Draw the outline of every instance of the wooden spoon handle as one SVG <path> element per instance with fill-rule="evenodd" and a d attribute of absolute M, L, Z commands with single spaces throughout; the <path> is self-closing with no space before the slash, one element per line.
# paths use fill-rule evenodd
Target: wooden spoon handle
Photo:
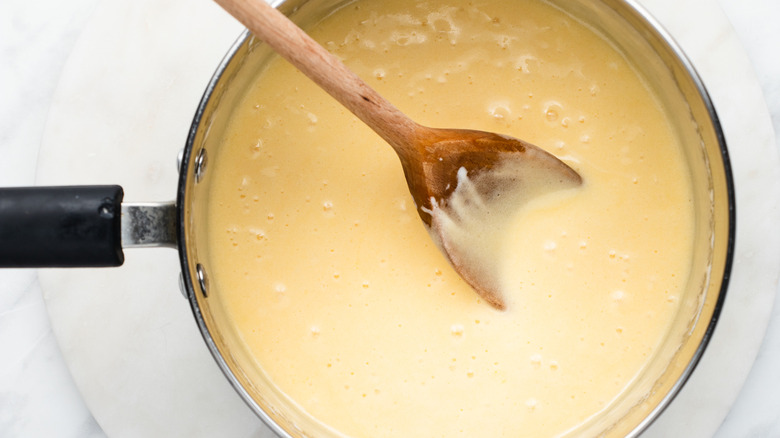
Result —
<path fill-rule="evenodd" d="M 339 60 L 311 38 L 301 29 L 280 12 L 262 0 L 214 0 L 223 8 L 243 24 L 257 37 L 267 44 L 358 117 L 394 147 L 399 154 L 409 153 L 418 129 L 422 127 L 409 118 L 369 86 Z"/>

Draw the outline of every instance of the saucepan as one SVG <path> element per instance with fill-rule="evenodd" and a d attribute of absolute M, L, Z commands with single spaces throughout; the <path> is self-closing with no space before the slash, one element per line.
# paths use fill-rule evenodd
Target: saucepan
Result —
<path fill-rule="evenodd" d="M 220 309 L 214 282 L 210 279 L 208 233 L 204 224 L 209 211 L 219 206 L 210 196 L 209 162 L 217 155 L 232 110 L 273 53 L 248 33 L 241 36 L 218 67 L 197 108 L 181 158 L 176 202 L 140 204 L 122 204 L 123 190 L 118 186 L 42 187 L 0 189 L 0 265 L 7 267 L 44 267 L 121 266 L 124 248 L 139 246 L 167 246 L 178 250 L 184 287 L 196 322 L 211 353 L 230 383 L 252 410 L 280 436 L 332 436 L 332 431 L 285 407 L 285 400 L 257 370 L 252 357 L 240 345 Z M 637 65 L 673 116 L 676 129 L 684 140 L 684 156 L 694 188 L 695 232 L 690 281 L 668 335 L 626 393 L 612 404 L 605 413 L 595 416 L 570 434 L 578 436 L 638 436 L 666 408 L 694 370 L 712 334 L 725 298 L 734 247 L 735 214 L 734 191 L 725 141 L 715 111 L 702 82 L 679 47 L 648 13 L 630 0 L 550 0 L 551 2 L 607 36 Z M 298 24 L 309 25 L 349 1 L 330 0 L 284 0 L 276 6 Z"/>

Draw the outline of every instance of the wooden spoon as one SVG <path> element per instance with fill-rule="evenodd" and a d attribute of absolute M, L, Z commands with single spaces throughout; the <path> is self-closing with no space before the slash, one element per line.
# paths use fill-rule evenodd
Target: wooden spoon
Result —
<path fill-rule="evenodd" d="M 544 150 L 521 140 L 493 133 L 471 130 L 430 128 L 416 123 L 386 100 L 285 16 L 263 0 L 214 0 L 258 37 L 363 121 L 392 146 L 400 159 L 408 185 L 419 214 L 434 239 L 457 271 L 485 300 L 498 309 L 503 309 L 505 305 L 496 277 L 489 266 L 495 261 L 483 260 L 471 250 L 469 236 L 479 236 L 480 214 L 496 214 L 496 209 L 484 208 L 485 204 L 509 193 L 523 191 L 530 181 L 535 188 L 533 194 L 579 186 L 582 179 L 574 170 Z M 479 181 L 462 192 L 456 209 L 451 197 L 469 181 Z M 453 239 L 453 229 L 467 239 Z"/>

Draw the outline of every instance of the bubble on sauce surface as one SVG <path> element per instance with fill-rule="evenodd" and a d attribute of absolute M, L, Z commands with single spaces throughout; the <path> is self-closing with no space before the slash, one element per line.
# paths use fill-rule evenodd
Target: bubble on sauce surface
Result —
<path fill-rule="evenodd" d="M 550 102 L 545 105 L 544 112 L 545 117 L 547 121 L 553 122 L 558 120 L 563 109 L 559 103 L 555 102 Z"/>
<path fill-rule="evenodd" d="M 514 66 L 517 70 L 527 74 L 535 71 L 538 66 L 538 60 L 535 56 L 529 55 L 524 55 L 519 58 Z"/>
<path fill-rule="evenodd" d="M 261 241 L 265 239 L 266 238 L 266 234 L 264 230 L 256 228 L 250 228 L 249 231 L 255 238 L 256 240 Z"/>
<path fill-rule="evenodd" d="M 390 40 L 399 46 L 405 46 L 415 44 L 419 44 L 423 43 L 427 40 L 427 36 L 425 34 L 413 31 L 406 33 L 398 31 L 391 34 Z"/>
<path fill-rule="evenodd" d="M 619 302 L 623 301 L 626 295 L 625 291 L 619 290 L 615 290 L 610 294 L 610 298 L 614 301 Z"/>
<path fill-rule="evenodd" d="M 263 141 L 262 139 L 258 139 L 253 143 L 251 144 L 250 151 L 253 155 L 257 155 L 258 154 L 262 151 L 263 147 Z"/>
<path fill-rule="evenodd" d="M 498 119 L 506 119 L 511 117 L 512 113 L 509 102 L 502 101 L 500 102 L 495 102 L 490 104 L 488 108 L 488 112 L 493 118 Z"/>
<path fill-rule="evenodd" d="M 453 30 L 452 24 L 449 20 L 439 17 L 433 18 L 432 15 L 434 14 L 429 14 L 428 19 L 433 28 L 435 32 L 447 33 Z"/>
<path fill-rule="evenodd" d="M 508 49 L 517 38 L 518 37 L 513 37 L 509 35 L 498 35 L 496 38 L 498 46 L 502 49 Z"/>

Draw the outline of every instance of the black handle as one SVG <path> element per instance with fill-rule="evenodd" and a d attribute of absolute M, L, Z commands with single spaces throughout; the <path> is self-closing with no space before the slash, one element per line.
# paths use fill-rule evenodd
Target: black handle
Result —
<path fill-rule="evenodd" d="M 120 266 L 124 260 L 121 244 L 121 206 L 123 191 L 119 185 L 105 186 L 32 187 L 12 188 L 0 188 L 0 267 L 91 267 Z"/>

